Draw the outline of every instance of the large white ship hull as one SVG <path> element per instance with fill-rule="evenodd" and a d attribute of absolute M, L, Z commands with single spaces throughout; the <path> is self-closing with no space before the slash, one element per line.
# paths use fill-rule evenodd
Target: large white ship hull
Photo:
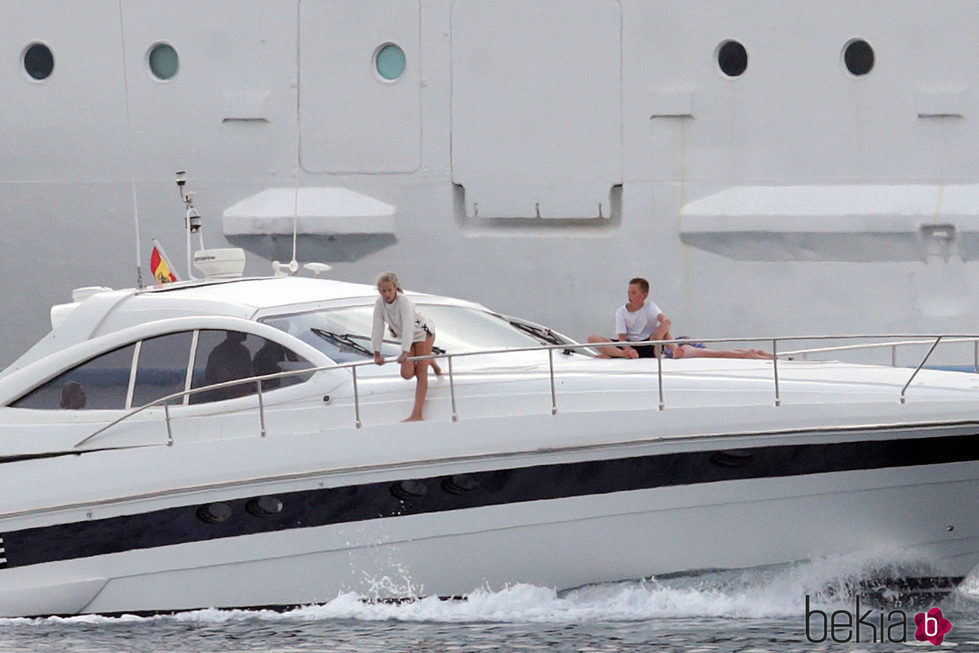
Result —
<path fill-rule="evenodd" d="M 612 312 L 635 274 L 652 279 L 653 297 L 682 332 L 701 337 L 802 333 L 970 331 L 979 317 L 979 240 L 974 81 L 979 75 L 972 45 L 979 17 L 976 4 L 949 2 L 644 2 L 501 2 L 406 0 L 366 3 L 267 0 L 247 3 L 105 1 L 76 6 L 55 3 L 29 10 L 15 1 L 0 4 L 8 26 L 0 178 L 0 290 L 9 309 L 0 314 L 0 366 L 46 331 L 49 308 L 82 284 L 132 285 L 140 256 L 144 283 L 151 238 L 161 239 L 184 277 L 183 232 L 172 173 L 187 169 L 204 218 L 207 244 L 247 246 L 252 270 L 290 257 L 295 214 L 300 260 L 331 262 L 336 279 L 367 281 L 392 268 L 412 287 L 475 299 L 584 339 L 590 333 L 612 334 Z M 42 81 L 29 76 L 17 55 L 37 41 L 51 49 L 54 71 Z M 387 42 L 401 46 L 407 60 L 402 78 L 384 80 L 371 58 Z M 148 54 L 159 42 L 172 45 L 180 64 L 172 79 L 154 78 Z M 748 68 L 734 78 L 721 71 L 717 53 L 728 40 L 744 45 Z M 846 48 L 863 39 L 875 52 L 873 70 L 856 76 L 846 68 Z"/>

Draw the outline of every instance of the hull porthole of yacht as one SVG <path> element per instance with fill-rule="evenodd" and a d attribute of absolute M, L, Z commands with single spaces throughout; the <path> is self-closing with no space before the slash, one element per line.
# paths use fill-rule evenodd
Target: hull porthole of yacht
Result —
<path fill-rule="evenodd" d="M 443 480 L 441 484 L 443 489 L 449 493 L 459 495 L 466 494 L 477 489 L 479 485 L 478 480 L 467 474 L 460 474 L 448 477 Z"/>
<path fill-rule="evenodd" d="M 390 493 L 397 498 L 401 500 L 407 500 L 419 498 L 428 495 L 428 488 L 423 482 L 412 480 L 405 480 L 394 484 L 390 488 Z"/>
<path fill-rule="evenodd" d="M 209 523 L 222 523 L 227 521 L 232 515 L 232 509 L 227 504 L 218 502 L 216 503 L 206 504 L 198 508 L 197 513 L 197 517 L 202 521 Z"/>
<path fill-rule="evenodd" d="M 249 500 L 246 504 L 246 510 L 251 514 L 260 517 L 271 517 L 277 515 L 283 511 L 283 502 L 274 496 L 261 496 Z"/>
<path fill-rule="evenodd" d="M 713 464 L 724 467 L 734 468 L 746 466 L 752 462 L 754 458 L 754 454 L 746 451 L 719 451 L 712 454 L 709 459 Z"/>

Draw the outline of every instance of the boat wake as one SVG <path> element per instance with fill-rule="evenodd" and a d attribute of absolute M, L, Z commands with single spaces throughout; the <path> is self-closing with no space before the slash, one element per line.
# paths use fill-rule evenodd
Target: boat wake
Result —
<path fill-rule="evenodd" d="M 623 582 L 597 584 L 560 592 L 540 586 L 517 584 L 498 591 L 478 589 L 463 599 L 441 599 L 434 596 L 411 601 L 379 602 L 357 594 L 342 594 L 325 604 L 305 606 L 286 611 L 209 609 L 148 617 L 127 615 L 112 617 L 92 615 L 62 618 L 0 620 L 5 621 L 62 621 L 86 623 L 155 620 L 217 625 L 249 620 L 274 621 L 324 621 L 335 620 L 416 622 L 421 623 L 573 623 L 699 618 L 771 618 L 799 616 L 807 594 L 813 605 L 828 607 L 852 605 L 855 595 L 861 595 L 861 602 L 871 600 L 881 583 L 915 567 L 913 560 L 896 564 L 894 557 L 866 554 L 828 557 L 807 562 L 734 571 L 712 571 Z M 979 601 L 979 571 L 975 571 L 953 592 L 944 598 L 945 609 L 975 611 Z M 380 585 L 394 583 L 393 579 L 378 579 Z"/>

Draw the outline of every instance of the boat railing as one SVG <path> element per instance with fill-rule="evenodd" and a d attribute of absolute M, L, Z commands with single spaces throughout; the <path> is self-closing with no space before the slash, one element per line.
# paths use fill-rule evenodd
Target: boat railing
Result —
<path fill-rule="evenodd" d="M 979 374 L 979 335 L 879 335 L 839 335 L 682 339 L 630 342 L 630 345 L 657 347 L 657 354 L 665 345 L 682 345 L 694 342 L 708 344 L 770 343 L 774 406 L 782 404 L 778 359 L 807 358 L 811 355 L 860 350 L 890 348 L 892 366 L 897 366 L 897 348 L 911 346 L 927 346 L 928 350 L 914 368 L 899 394 L 899 403 L 906 404 L 908 387 L 925 366 L 940 343 L 973 343 L 973 371 Z M 75 448 L 83 446 L 119 424 L 151 408 L 163 405 L 167 434 L 167 447 L 174 444 L 170 406 L 182 405 L 195 395 L 251 384 L 255 385 L 261 438 L 267 435 L 263 382 L 307 375 L 325 371 L 350 369 L 352 381 L 355 427 L 362 428 L 359 386 L 357 371 L 360 367 L 377 365 L 372 359 L 291 370 L 222 382 L 169 394 L 135 408 L 100 428 L 75 444 Z M 595 349 L 595 343 L 570 343 L 565 343 L 519 348 L 492 349 L 409 357 L 407 361 L 446 360 L 452 421 L 458 421 L 453 360 L 466 357 L 534 352 L 546 352 L 548 357 L 548 374 L 550 389 L 550 409 L 552 416 L 558 412 L 553 353 Z M 779 345 L 785 342 L 874 340 L 869 342 L 780 351 Z M 657 355 L 657 386 L 659 411 L 666 409 L 663 373 L 663 356 Z"/>

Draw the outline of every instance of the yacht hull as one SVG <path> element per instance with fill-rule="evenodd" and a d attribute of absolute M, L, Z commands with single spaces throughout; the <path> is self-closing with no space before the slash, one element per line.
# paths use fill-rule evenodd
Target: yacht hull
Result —
<path fill-rule="evenodd" d="M 190 501 L 186 493 L 161 494 L 136 513 L 131 502 L 103 503 L 95 512 L 115 516 L 74 520 L 84 506 L 55 515 L 22 513 L 1 521 L 7 563 L 0 571 L 0 614 L 12 616 L 294 605 L 328 601 L 347 591 L 378 599 L 431 595 L 456 596 L 521 582 L 561 588 L 689 570 L 742 568 L 866 551 L 883 564 L 902 563 L 924 575 L 963 576 L 979 561 L 979 519 L 973 505 L 979 493 L 978 437 L 960 428 L 946 435 L 921 438 L 912 430 L 866 433 L 795 435 L 758 446 L 733 448 L 724 438 L 702 439 L 696 446 L 649 443 L 620 451 L 610 448 L 541 452 L 515 460 L 489 456 L 420 465 L 411 470 L 351 470 L 347 473 L 200 488 Z M 227 520 L 210 523 L 201 517 L 204 507 L 217 504 L 230 508 Z M 264 496 L 281 501 L 280 513 L 258 515 L 253 501 Z M 929 458 L 921 452 L 939 448 L 944 439 L 946 453 Z"/>

